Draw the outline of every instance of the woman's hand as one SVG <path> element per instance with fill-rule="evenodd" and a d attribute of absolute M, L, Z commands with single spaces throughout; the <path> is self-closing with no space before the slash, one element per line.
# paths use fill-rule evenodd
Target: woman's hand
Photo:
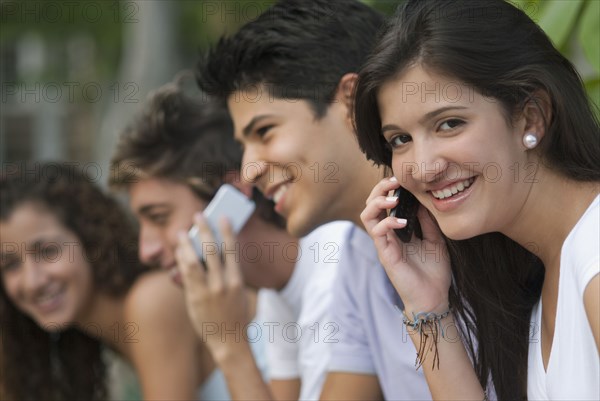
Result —
<path fill-rule="evenodd" d="M 418 218 L 422 229 L 423 239 L 419 239 L 414 236 L 410 243 L 402 243 L 393 230 L 403 228 L 406 224 L 406 220 L 399 218 L 389 217 L 387 211 L 397 205 L 397 198 L 386 196 L 390 191 L 398 188 L 401 184 L 393 177 L 383 179 L 374 188 L 367 200 L 365 209 L 361 214 L 361 219 L 368 233 L 372 237 L 378 252 L 379 258 L 392 282 L 402 299 L 408 316 L 412 317 L 411 313 L 428 312 L 442 313 L 448 309 L 448 292 L 451 280 L 451 273 L 448 255 L 444 240 L 439 229 L 423 206 L 419 207 Z"/>
<path fill-rule="evenodd" d="M 203 216 L 199 213 L 195 218 L 195 223 L 198 227 L 203 246 L 204 263 L 200 262 L 192 245 L 186 233 L 180 233 L 176 257 L 184 285 L 186 302 L 189 316 L 197 333 L 210 349 L 215 357 L 228 352 L 230 348 L 245 342 L 246 326 L 250 322 L 248 302 L 239 262 L 239 254 L 236 247 L 236 240 L 230 224 L 226 220 L 220 221 L 220 228 L 224 242 L 222 246 L 223 256 L 218 252 L 213 235 Z"/>

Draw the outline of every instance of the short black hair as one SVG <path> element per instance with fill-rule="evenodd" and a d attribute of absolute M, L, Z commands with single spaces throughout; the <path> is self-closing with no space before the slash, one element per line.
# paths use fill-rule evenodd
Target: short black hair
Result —
<path fill-rule="evenodd" d="M 234 36 L 224 37 L 201 58 L 196 70 L 198 83 L 203 91 L 224 101 L 236 91 L 251 88 L 266 89 L 271 97 L 283 99 L 300 99 L 308 101 L 318 117 L 323 116 L 331 102 L 340 79 L 345 73 L 358 72 L 375 42 L 385 18 L 379 12 L 356 0 L 280 0 L 256 19 L 246 24 Z"/>

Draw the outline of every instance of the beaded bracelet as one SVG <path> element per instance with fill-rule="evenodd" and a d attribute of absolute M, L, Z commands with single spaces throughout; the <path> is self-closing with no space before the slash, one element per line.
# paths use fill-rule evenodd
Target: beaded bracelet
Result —
<path fill-rule="evenodd" d="M 402 322 L 408 327 L 410 327 L 418 332 L 420 336 L 419 348 L 417 352 L 415 363 L 417 371 L 422 365 L 428 352 L 435 348 L 432 369 L 436 367 L 439 369 L 439 355 L 437 345 L 440 333 L 443 339 L 446 336 L 440 322 L 450 314 L 450 309 L 441 314 L 437 314 L 433 312 L 422 312 L 416 313 L 412 312 L 413 317 L 412 321 L 407 315 L 405 310 L 402 311 L 403 317 Z M 432 336 L 432 341 L 427 348 L 427 344 L 430 336 Z M 429 328 L 430 334 L 425 331 L 424 327 Z"/>

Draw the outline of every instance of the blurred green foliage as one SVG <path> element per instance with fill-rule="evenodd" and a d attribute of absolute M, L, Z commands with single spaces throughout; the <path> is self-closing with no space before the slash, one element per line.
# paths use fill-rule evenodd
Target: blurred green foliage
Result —
<path fill-rule="evenodd" d="M 97 70 L 103 75 L 111 75 L 115 73 L 120 55 L 122 39 L 122 27 L 124 23 L 137 23 L 136 4 L 132 2 L 122 2 L 115 0 L 103 0 L 54 1 L 28 0 L 15 1 L 9 0 L 0 0 L 0 46 L 6 46 L 20 39 L 26 33 L 38 33 L 50 44 L 63 42 L 67 38 L 81 34 L 90 36 L 97 42 Z M 56 78 L 62 78 L 61 71 L 51 71 L 44 72 L 45 77 Z M 56 64 L 48 64 L 52 67 L 59 68 Z"/>
<path fill-rule="evenodd" d="M 139 6 L 134 1 L 104 0 L 57 1 L 25 0 L 20 1 L 0 0 L 0 47 L 13 42 L 27 32 L 38 32 L 49 42 L 59 43 L 72 35 L 83 34 L 91 36 L 97 43 L 97 69 L 101 76 L 113 76 L 118 68 L 122 43 L 124 24 L 136 23 L 139 16 L 136 11 Z M 574 63 L 582 74 L 589 94 L 596 104 L 600 106 L 600 0 L 511 0 L 515 5 L 523 10 L 544 29 L 557 47 Z M 231 33 L 248 20 L 255 18 L 259 12 L 265 10 L 274 0 L 251 1 L 247 0 L 225 2 L 229 8 L 212 13 L 210 7 L 216 3 L 196 0 L 177 0 L 178 4 L 179 19 L 177 25 L 180 51 L 186 61 L 193 62 L 199 49 L 214 41 L 224 33 Z M 362 0 L 389 16 L 403 0 Z M 54 67 L 56 71 L 47 71 L 45 75 L 54 78 L 62 78 L 60 68 Z M 227 9 L 228 15 L 220 13 Z"/>
<path fill-rule="evenodd" d="M 600 115 L 600 0 L 513 0 L 513 3 L 525 11 L 547 34 L 558 49 L 573 62 L 582 76 L 589 96 L 596 106 L 596 112 Z"/>

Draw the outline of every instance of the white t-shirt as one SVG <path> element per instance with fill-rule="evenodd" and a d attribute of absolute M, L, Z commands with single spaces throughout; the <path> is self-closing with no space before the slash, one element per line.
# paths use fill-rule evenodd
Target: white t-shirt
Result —
<path fill-rule="evenodd" d="M 541 349 L 541 338 L 540 334 L 542 306 L 541 299 L 532 311 L 531 332 L 528 361 L 528 400 L 600 400 L 600 362 L 599 355 L 586 313 L 583 301 L 584 292 L 587 285 L 600 271 L 600 230 L 599 195 L 592 203 L 565 240 L 561 252 L 560 270 L 555 330 L 547 370 L 544 371 Z"/>
<path fill-rule="evenodd" d="M 340 252 L 352 224 L 348 222 L 334 222 L 319 227 L 300 240 L 299 257 L 289 282 L 282 291 L 262 290 L 259 299 L 260 314 L 266 328 L 262 332 L 268 336 L 266 347 L 269 376 L 271 380 L 301 379 L 300 400 L 318 400 L 323 386 L 329 361 L 331 344 L 336 341 L 337 325 L 331 321 L 329 312 L 333 285 L 338 268 Z"/>

